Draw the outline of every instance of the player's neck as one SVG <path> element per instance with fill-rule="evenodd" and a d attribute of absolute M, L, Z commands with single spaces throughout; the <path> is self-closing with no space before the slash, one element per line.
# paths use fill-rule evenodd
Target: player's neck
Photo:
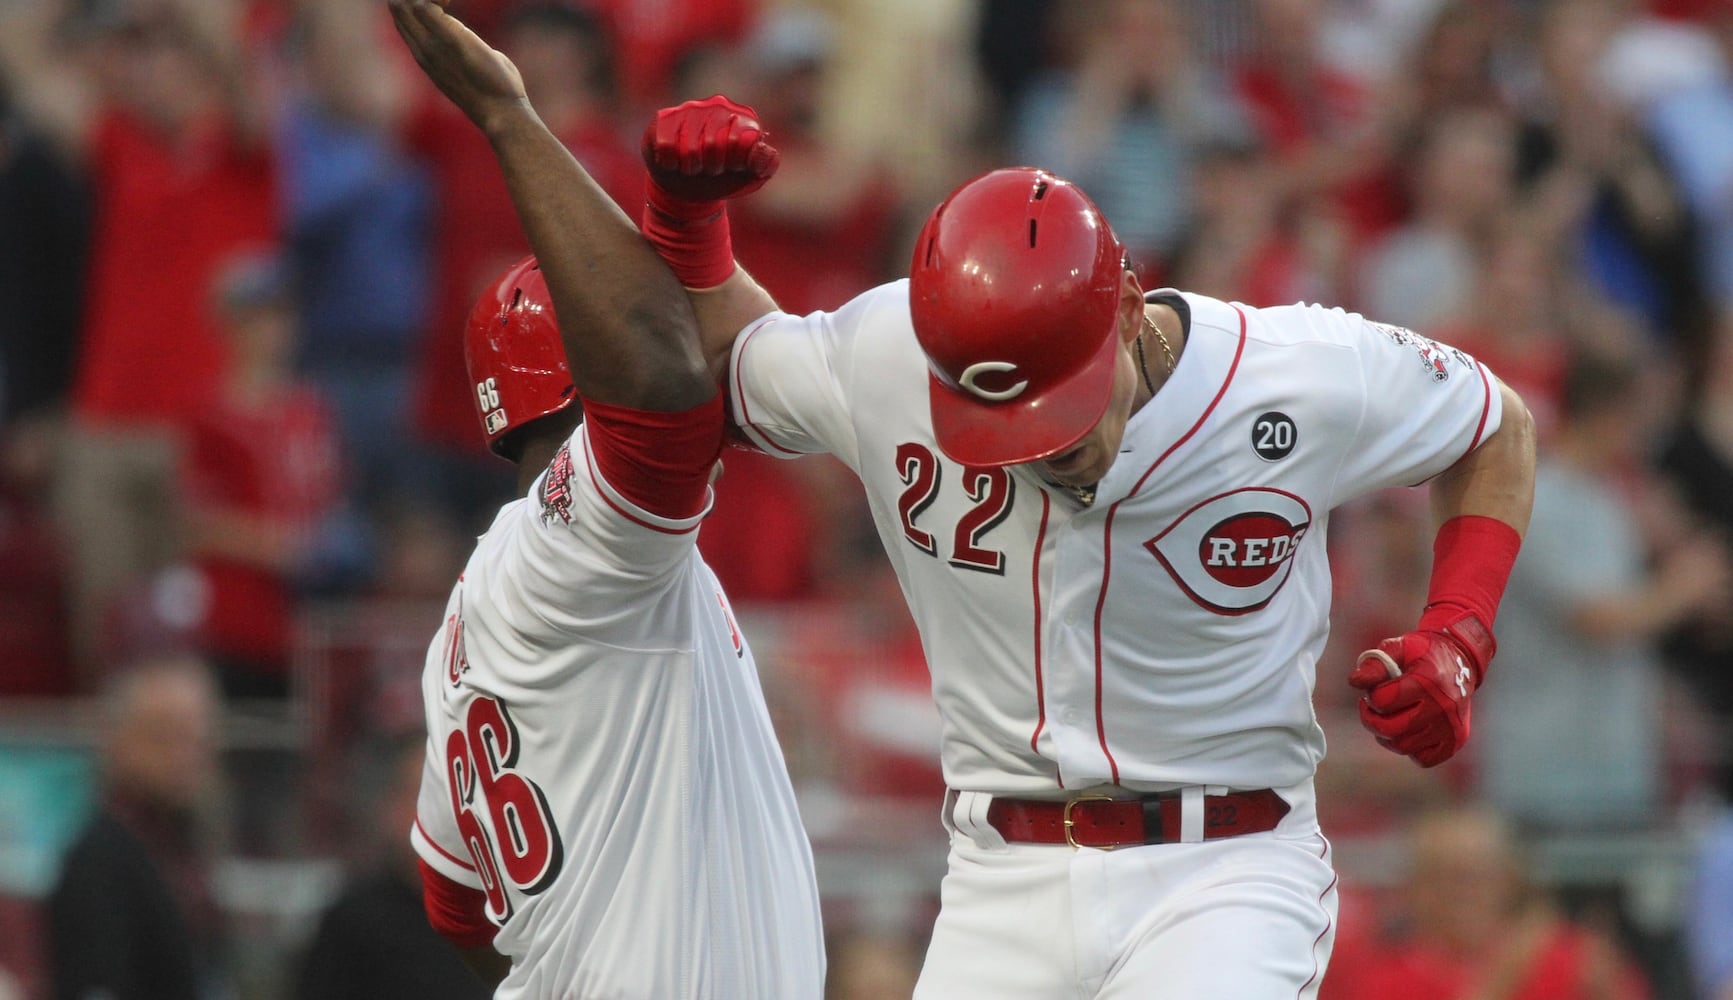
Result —
<path fill-rule="evenodd" d="M 521 497 L 528 495 L 536 479 L 548 468 L 565 439 L 549 435 L 532 437 L 526 440 L 517 467 L 517 495 Z"/>
<path fill-rule="evenodd" d="M 1139 380 L 1133 402 L 1132 413 L 1140 409 L 1170 380 L 1186 344 L 1186 337 L 1180 317 L 1172 308 L 1158 303 L 1147 303 L 1144 309 L 1145 322 L 1137 342 L 1138 349 L 1135 353 L 1139 369 Z"/>

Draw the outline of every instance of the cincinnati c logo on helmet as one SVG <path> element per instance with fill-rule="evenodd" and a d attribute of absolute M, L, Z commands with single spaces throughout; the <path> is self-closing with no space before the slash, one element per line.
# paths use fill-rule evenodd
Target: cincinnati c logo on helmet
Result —
<path fill-rule="evenodd" d="M 1016 372 L 1017 367 L 1014 363 L 999 361 L 985 361 L 975 363 L 966 368 L 957 381 L 960 387 L 981 398 L 996 402 L 1009 400 L 1018 396 L 1027 388 L 1028 380 L 1022 378 L 1004 390 L 990 390 L 978 384 L 977 380 L 984 374 Z"/>

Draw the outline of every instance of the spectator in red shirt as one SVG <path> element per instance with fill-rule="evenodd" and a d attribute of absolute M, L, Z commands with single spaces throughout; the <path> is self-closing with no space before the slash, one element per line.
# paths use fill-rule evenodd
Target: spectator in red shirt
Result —
<path fill-rule="evenodd" d="M 1465 297 L 1458 315 L 1430 330 L 1434 337 L 1470 353 L 1500 375 L 1500 379 L 1517 390 L 1533 413 L 1540 442 L 1548 444 L 1556 428 L 1572 345 L 1560 323 L 1567 317 L 1559 308 L 1558 276 L 1564 269 L 1556 251 L 1531 231 L 1521 214 L 1495 227 L 1477 256 L 1473 294 Z"/>
<path fill-rule="evenodd" d="M 1405 911 L 1394 915 L 1400 930 L 1387 935 L 1346 935 L 1341 938 L 1319 997 L 1323 1000 L 1645 1000 L 1651 994 L 1644 978 L 1608 933 L 1565 919 L 1544 894 L 1524 883 L 1522 856 L 1504 821 L 1486 810 L 1459 807 L 1431 813 L 1417 821 L 1410 835 L 1411 867 L 1405 884 L 1395 896 Z"/>
<path fill-rule="evenodd" d="M 256 137 L 240 25 L 228 5 L 207 0 L 121 0 L 87 23 L 86 44 L 68 46 L 54 29 L 72 20 L 72 5 L 60 1 L 26 6 L 0 26 L 0 73 L 15 90 L 22 110 L 87 170 L 94 206 L 83 329 L 72 395 L 73 425 L 64 445 L 57 507 L 68 545 L 74 636 L 87 663 L 92 662 L 96 627 L 115 593 L 176 556 L 174 485 L 177 451 L 189 422 L 206 409 L 223 366 L 223 347 L 206 308 L 206 293 L 218 263 L 241 247 L 273 241 L 277 214 L 271 157 Z"/>
<path fill-rule="evenodd" d="M 335 430 L 324 401 L 292 372 L 296 316 L 286 273 L 275 256 L 245 256 L 232 263 L 219 279 L 215 295 L 231 358 L 216 397 L 190 428 L 185 467 L 188 554 L 199 581 L 192 620 L 203 652 L 215 666 L 225 694 L 231 697 L 282 697 L 288 694 L 295 611 L 295 574 L 315 524 L 335 498 L 339 481 Z"/>

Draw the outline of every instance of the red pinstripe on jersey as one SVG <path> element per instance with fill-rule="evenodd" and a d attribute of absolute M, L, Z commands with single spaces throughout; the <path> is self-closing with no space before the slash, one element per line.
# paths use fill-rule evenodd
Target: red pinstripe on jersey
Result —
<path fill-rule="evenodd" d="M 1482 439 L 1490 412 L 1492 389 L 1490 378 L 1485 367 L 1477 364 L 1476 369 L 1481 378 L 1484 392 L 1483 397 L 1483 406 L 1473 439 L 1465 453 L 1471 452 L 1478 446 Z"/>
<path fill-rule="evenodd" d="M 796 457 L 800 452 L 781 447 L 754 426 L 752 416 L 749 412 L 745 393 L 740 374 L 742 365 L 735 363 L 732 367 L 731 387 L 733 400 L 737 402 L 739 422 L 742 428 L 751 432 L 749 442 L 761 451 Z M 750 345 L 751 338 L 774 318 L 774 314 L 762 319 L 740 335 L 736 351 L 742 354 Z"/>
<path fill-rule="evenodd" d="M 1179 448 L 1194 436 L 1221 401 L 1233 380 L 1244 352 L 1247 338 L 1247 319 L 1237 305 L 1233 309 L 1239 317 L 1239 334 L 1233 359 L 1218 391 L 1190 428 L 1161 453 L 1138 480 L 1127 496 L 1110 507 L 1103 527 L 1103 574 L 1094 616 L 1094 657 L 1095 711 L 1099 744 L 1109 764 L 1112 782 L 1120 781 L 1118 764 L 1108 745 L 1103 709 L 1102 623 L 1112 566 L 1112 533 L 1115 516 L 1121 503 L 1137 493 L 1155 470 Z"/>
<path fill-rule="evenodd" d="M 444 859 L 454 865 L 468 871 L 474 872 L 474 865 L 469 861 L 461 859 L 444 849 L 426 830 L 418 817 L 414 826 L 420 831 L 423 840 L 430 846 Z"/>
<path fill-rule="evenodd" d="M 1046 491 L 1040 491 L 1042 510 L 1033 552 L 1031 576 L 1031 589 L 1033 605 L 1033 660 L 1037 722 L 1030 739 L 1030 747 L 1033 752 L 1039 753 L 1037 744 L 1045 724 L 1042 649 L 1042 630 L 1043 626 L 1040 575 L 1041 559 L 1050 510 L 1050 499 Z"/>
<path fill-rule="evenodd" d="M 1483 404 L 1481 414 L 1473 437 L 1469 445 L 1463 452 L 1464 457 L 1481 444 L 1490 412 L 1493 390 L 1488 372 L 1485 366 L 1477 362 L 1474 367 L 1482 382 L 1483 390 Z M 1443 472 L 1442 471 L 1427 479 L 1409 485 L 1413 487 L 1423 485 Z"/>
<path fill-rule="evenodd" d="M 1322 902 L 1336 889 L 1340 878 L 1338 873 L 1320 894 L 1318 899 L 1320 907 L 1325 909 L 1326 915 L 1325 926 L 1315 938 L 1313 944 L 1314 970 L 1312 974 L 1299 990 L 1296 996 L 1304 996 L 1306 992 L 1317 980 L 1321 971 L 1317 959 L 1317 948 L 1319 944 L 1330 931 L 1334 922 L 1328 915 L 1328 910 Z M 1320 859 L 1326 859 L 1330 851 L 1329 841 L 1320 834 L 1320 839 L 1324 840 L 1324 847 L 1320 854 Z"/>

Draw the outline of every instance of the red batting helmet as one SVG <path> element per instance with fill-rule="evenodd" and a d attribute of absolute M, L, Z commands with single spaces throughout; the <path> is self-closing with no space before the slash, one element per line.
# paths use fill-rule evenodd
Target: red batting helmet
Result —
<path fill-rule="evenodd" d="M 465 361 L 481 423 L 491 451 L 509 458 L 502 441 L 513 429 L 564 409 L 577 398 L 548 289 L 536 259 L 531 255 L 511 266 L 484 291 L 471 311 L 465 332 Z"/>
<path fill-rule="evenodd" d="M 963 184 L 933 211 L 916 241 L 909 291 L 914 332 L 929 361 L 931 413 L 938 445 L 952 460 L 971 465 L 994 466 L 1032 461 L 1062 452 L 1084 437 L 1102 418 L 1109 402 L 1118 341 L 1116 321 L 1125 256 L 1122 244 L 1092 201 L 1074 185 L 1040 169 L 1012 168 L 992 171 Z"/>

